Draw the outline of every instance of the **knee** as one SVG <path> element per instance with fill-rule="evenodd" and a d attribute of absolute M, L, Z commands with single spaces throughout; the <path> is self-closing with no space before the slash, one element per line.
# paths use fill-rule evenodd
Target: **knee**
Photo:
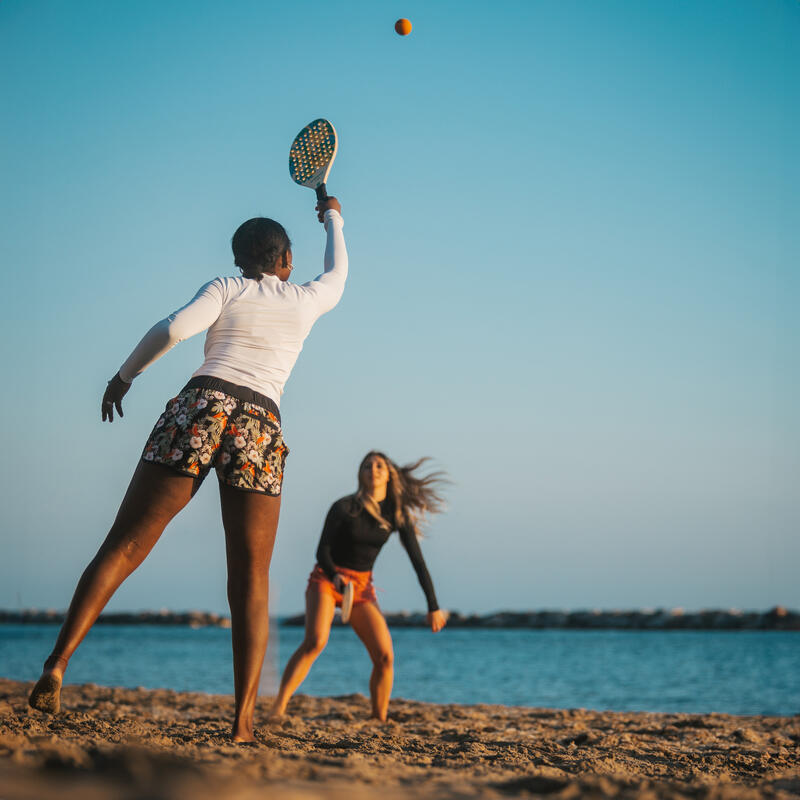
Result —
<path fill-rule="evenodd" d="M 264 569 L 260 564 L 243 562 L 233 563 L 229 562 L 228 567 L 228 591 L 241 592 L 241 591 L 248 592 L 268 589 L 269 583 L 269 576 L 268 569 Z"/>
<path fill-rule="evenodd" d="M 246 582 L 250 584 L 258 584 L 268 579 L 270 564 L 270 553 L 250 548 L 238 548 L 228 547 L 227 554 L 227 570 L 229 579 Z"/>
<path fill-rule="evenodd" d="M 316 633 L 306 637 L 304 641 L 304 651 L 308 654 L 316 656 L 320 654 L 327 644 L 328 637 L 323 634 L 316 634 Z"/>
<path fill-rule="evenodd" d="M 110 562 L 115 562 L 135 567 L 146 557 L 148 551 L 143 546 L 140 541 L 134 538 L 127 538 L 122 541 L 117 541 L 112 543 L 106 542 L 102 545 L 93 562 L 96 565 L 106 564 Z"/>
<path fill-rule="evenodd" d="M 394 658 L 392 650 L 383 650 L 377 654 L 373 660 L 374 666 L 382 670 L 388 670 L 393 668 Z"/>
<path fill-rule="evenodd" d="M 130 539 L 119 548 L 120 555 L 128 561 L 132 563 L 139 563 L 147 554 L 147 550 L 138 539 Z"/>
<path fill-rule="evenodd" d="M 328 637 L 322 634 L 315 634 L 307 635 L 303 643 L 302 648 L 305 655 L 318 656 L 326 646 Z"/>

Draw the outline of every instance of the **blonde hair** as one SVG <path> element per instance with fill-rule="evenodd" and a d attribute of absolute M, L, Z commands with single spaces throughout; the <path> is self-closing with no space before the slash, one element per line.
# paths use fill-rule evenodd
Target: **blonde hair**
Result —
<path fill-rule="evenodd" d="M 410 527 L 416 536 L 421 536 L 420 525 L 428 514 L 439 513 L 445 509 L 445 502 L 440 492 L 440 486 L 449 482 L 444 471 L 435 471 L 423 476 L 413 474 L 430 458 L 424 457 L 410 464 L 399 466 L 382 452 L 373 450 L 367 453 L 360 464 L 358 472 L 358 491 L 352 496 L 351 513 L 356 517 L 363 509 L 378 522 L 381 528 L 386 531 L 398 530 L 402 527 Z M 370 495 L 363 474 L 365 465 L 371 457 L 379 457 L 386 463 L 389 473 L 389 481 L 387 487 L 387 498 L 392 501 L 392 519 L 387 519 L 382 516 L 379 504 Z"/>

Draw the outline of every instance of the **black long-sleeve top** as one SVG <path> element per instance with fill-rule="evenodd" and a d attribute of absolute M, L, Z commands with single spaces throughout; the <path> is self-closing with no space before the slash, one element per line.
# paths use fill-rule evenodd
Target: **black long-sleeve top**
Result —
<path fill-rule="evenodd" d="M 327 515 L 316 554 L 318 563 L 332 581 L 338 566 L 358 571 L 371 571 L 381 549 L 393 531 L 382 530 L 376 519 L 363 509 L 355 516 L 351 513 L 352 495 L 337 500 L 331 507 Z M 429 611 L 437 610 L 438 606 L 431 578 L 424 560 L 416 534 L 410 526 L 402 526 L 398 531 L 400 539 L 408 554 L 426 598 Z M 392 502 L 388 498 L 380 504 L 382 518 L 390 521 L 394 519 Z"/>

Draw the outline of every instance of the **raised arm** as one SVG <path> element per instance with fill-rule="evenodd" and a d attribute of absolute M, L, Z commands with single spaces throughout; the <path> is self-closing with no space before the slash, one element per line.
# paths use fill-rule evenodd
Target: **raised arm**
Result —
<path fill-rule="evenodd" d="M 342 295 L 348 272 L 348 256 L 342 231 L 343 227 L 343 220 L 340 213 L 341 207 L 335 197 L 327 197 L 318 207 L 318 216 L 324 224 L 327 237 L 324 258 L 324 272 L 313 280 L 303 284 L 302 288 L 314 298 L 318 316 L 332 309 L 339 301 Z"/>
<path fill-rule="evenodd" d="M 217 320 L 222 309 L 224 298 L 224 285 L 220 279 L 215 279 L 202 287 L 191 301 L 181 308 L 155 324 L 144 336 L 120 368 L 117 374 L 109 382 L 103 398 L 101 410 L 103 420 L 113 421 L 113 408 L 123 417 L 121 403 L 122 398 L 129 388 L 134 378 L 178 343 L 206 329 Z"/>

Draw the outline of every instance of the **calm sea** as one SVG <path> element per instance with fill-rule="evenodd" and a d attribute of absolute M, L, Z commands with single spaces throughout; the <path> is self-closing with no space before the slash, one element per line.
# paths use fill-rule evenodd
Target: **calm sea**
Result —
<path fill-rule="evenodd" d="M 790 715 L 800 713 L 800 633 L 766 632 L 652 632 L 545 630 L 446 630 L 436 635 L 421 629 L 393 630 L 396 667 L 394 696 L 431 702 L 490 703 L 557 708 Z M 230 632 L 225 629 L 134 626 L 100 626 L 93 629 L 69 666 L 68 682 L 223 693 L 232 693 Z M 351 628 L 333 628 L 329 644 L 299 691 L 314 695 L 366 694 L 371 662 Z M 0 676 L 20 680 L 34 680 L 53 643 L 58 627 L 50 625 L 0 625 Z M 261 694 L 273 695 L 280 671 L 302 638 L 302 629 L 273 626 Z"/>

